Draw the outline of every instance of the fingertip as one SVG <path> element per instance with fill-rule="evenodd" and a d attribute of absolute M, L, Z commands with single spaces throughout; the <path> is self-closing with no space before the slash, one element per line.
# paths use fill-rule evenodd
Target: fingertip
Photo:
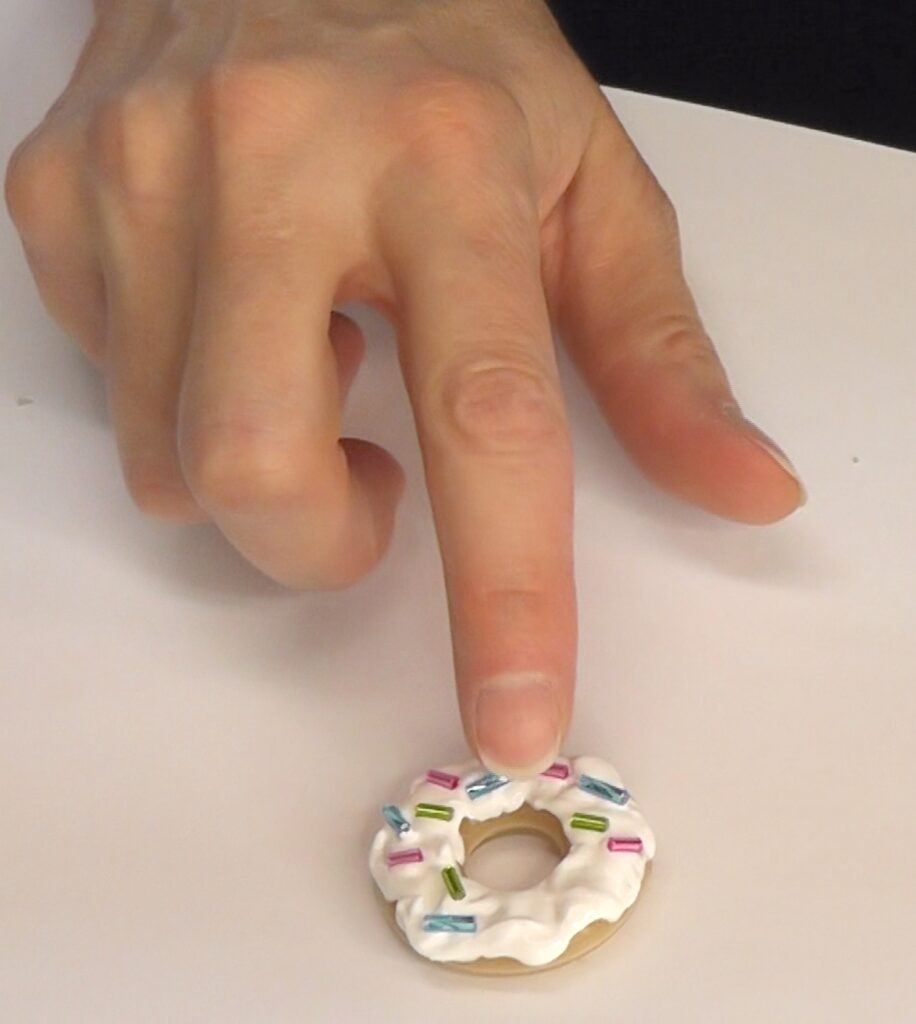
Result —
<path fill-rule="evenodd" d="M 493 771 L 515 777 L 528 777 L 540 773 L 556 759 L 561 745 L 563 732 L 561 709 L 555 682 L 538 674 L 511 674 L 496 677 L 486 682 L 477 693 L 473 711 L 472 732 L 475 749 L 483 763 Z"/>
<path fill-rule="evenodd" d="M 697 387 L 690 379 L 665 373 L 643 376 L 626 398 L 623 409 L 605 397 L 605 410 L 617 434 L 640 469 L 663 490 L 720 517 L 752 525 L 765 525 L 784 519 L 805 503 L 806 494 L 798 473 L 783 450 L 766 434 L 744 417 L 730 393 L 717 388 Z"/>
<path fill-rule="evenodd" d="M 788 509 L 787 514 L 806 504 L 808 499 L 807 491 L 798 471 L 783 449 L 770 437 L 752 422 L 742 417 L 742 426 L 749 440 L 769 458 L 783 477 L 781 492 L 786 493 L 788 499 L 785 503 Z"/>
<path fill-rule="evenodd" d="M 731 458 L 734 466 L 732 477 L 739 486 L 733 487 L 730 495 L 736 506 L 727 517 L 753 525 L 767 525 L 784 519 L 806 503 L 807 493 L 798 471 L 783 449 L 767 434 L 745 416 L 734 401 L 727 401 L 722 408 L 724 423 L 734 432 L 728 440 L 735 450 Z"/>
<path fill-rule="evenodd" d="M 406 478 L 403 468 L 389 452 L 377 445 L 360 439 L 346 438 L 341 441 L 353 479 L 362 492 L 370 521 L 370 528 L 373 539 L 373 562 L 380 560 L 388 550 L 393 534 L 397 508 L 406 487 Z"/>
<path fill-rule="evenodd" d="M 777 459 L 769 445 L 762 442 L 750 429 L 710 429 L 699 426 L 693 433 L 696 445 L 691 449 L 682 449 L 678 467 L 667 466 L 660 474 L 650 474 L 664 489 L 715 515 L 747 525 L 769 525 L 786 518 L 805 503 L 805 491 L 797 475 L 786 467 L 786 460 Z"/>
<path fill-rule="evenodd" d="M 125 481 L 128 491 L 136 506 L 149 517 L 157 520 L 179 524 L 190 524 L 206 522 L 208 518 L 206 514 L 195 501 L 186 486 L 163 475 L 144 475 L 128 465 L 124 473 Z"/>
<path fill-rule="evenodd" d="M 329 327 L 329 339 L 334 354 L 337 371 L 339 391 L 341 402 L 345 402 L 364 357 L 365 351 L 365 340 L 362 331 L 354 320 L 334 310 L 331 315 Z"/>

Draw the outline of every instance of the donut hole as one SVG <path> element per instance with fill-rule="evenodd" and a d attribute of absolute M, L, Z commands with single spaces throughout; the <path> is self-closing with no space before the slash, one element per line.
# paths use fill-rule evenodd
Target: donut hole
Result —
<path fill-rule="evenodd" d="M 549 876 L 561 859 L 552 843 L 540 834 L 519 832 L 499 836 L 482 844 L 465 862 L 464 871 L 466 876 L 495 891 L 520 891 L 533 887 Z"/>
<path fill-rule="evenodd" d="M 461 832 L 465 845 L 465 858 L 462 870 L 466 876 L 495 891 L 518 891 L 530 888 L 547 878 L 569 851 L 569 843 L 558 820 L 546 811 L 536 810 L 526 804 L 517 811 L 480 822 L 467 819 L 461 824 Z"/>

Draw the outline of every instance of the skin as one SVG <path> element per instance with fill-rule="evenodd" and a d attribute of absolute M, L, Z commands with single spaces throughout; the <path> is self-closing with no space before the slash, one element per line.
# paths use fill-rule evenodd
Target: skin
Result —
<path fill-rule="evenodd" d="M 126 485 L 144 512 L 172 520 L 209 520 L 259 569 L 289 587 L 343 587 L 376 565 L 389 544 L 404 475 L 391 455 L 367 441 L 340 438 L 341 405 L 360 362 L 363 342 L 356 324 L 330 310 L 350 300 L 370 303 L 392 320 L 422 450 L 446 579 L 460 709 L 469 744 L 493 767 L 522 773 L 540 770 L 555 754 L 570 721 L 576 645 L 570 437 L 550 330 L 554 323 L 616 435 L 642 470 L 659 486 L 716 514 L 749 523 L 769 523 L 792 513 L 804 496 L 786 456 L 742 416 L 683 277 L 674 208 L 539 0 L 97 0 L 95 29 L 62 98 L 13 156 L 7 174 L 7 202 L 47 309 L 105 375 Z"/>

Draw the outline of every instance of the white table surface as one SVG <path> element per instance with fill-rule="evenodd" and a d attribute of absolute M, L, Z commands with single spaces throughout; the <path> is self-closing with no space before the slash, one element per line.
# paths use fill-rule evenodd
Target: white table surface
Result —
<path fill-rule="evenodd" d="M 567 749 L 601 754 L 616 762 L 659 836 L 653 882 L 626 928 L 597 953 L 564 970 L 518 980 L 486 981 L 457 976 L 412 957 L 388 930 L 373 899 L 364 860 L 379 805 L 428 764 L 465 755 L 453 696 L 443 591 L 414 440 L 386 328 L 372 320 L 370 361 L 353 397 L 349 428 L 388 445 L 406 464 L 411 484 L 388 562 L 365 583 L 348 593 L 289 595 L 259 579 L 208 529 L 159 526 L 133 510 L 120 481 L 99 383 L 43 315 L 8 223 L 0 226 L 0 1020 L 7 1022 L 491 1022 L 899 1022 L 916 1020 L 916 331 L 916 156 L 720 112 L 614 91 L 615 106 L 680 209 L 689 274 L 745 407 L 790 450 L 811 492 L 807 508 L 766 531 L 720 523 L 657 494 L 627 465 L 574 377 L 564 368 L 577 443 L 577 541 L 581 613 L 580 697 Z M 0 10 L 0 145 L 5 155 L 57 93 L 77 48 L 90 5 L 6 0 Z"/>

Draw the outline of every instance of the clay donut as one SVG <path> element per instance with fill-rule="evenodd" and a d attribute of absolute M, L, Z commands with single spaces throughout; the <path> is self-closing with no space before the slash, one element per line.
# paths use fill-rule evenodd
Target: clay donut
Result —
<path fill-rule="evenodd" d="M 431 960 L 484 973 L 520 973 L 559 965 L 604 942 L 636 900 L 655 849 L 654 835 L 612 766 L 597 757 L 583 756 L 559 760 L 538 777 L 516 780 L 487 771 L 478 761 L 432 769 L 413 782 L 407 799 L 381 808 L 385 823 L 372 841 L 370 871 L 399 931 L 416 952 Z M 474 849 L 498 835 L 530 831 L 548 837 L 562 858 L 547 878 L 524 891 L 495 891 L 462 874 L 463 863 Z"/>

